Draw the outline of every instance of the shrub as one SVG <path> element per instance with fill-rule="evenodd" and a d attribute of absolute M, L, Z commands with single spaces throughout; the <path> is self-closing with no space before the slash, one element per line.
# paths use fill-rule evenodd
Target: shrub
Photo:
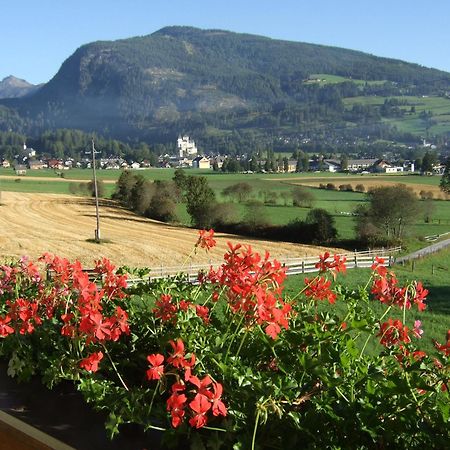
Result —
<path fill-rule="evenodd" d="M 336 190 L 336 186 L 332 183 L 327 183 L 326 185 L 326 189 L 329 190 Z"/>
<path fill-rule="evenodd" d="M 344 191 L 353 192 L 353 188 L 351 184 L 341 184 L 343 185 L 339 185 L 339 189 L 340 191 Z"/>
<path fill-rule="evenodd" d="M 311 208 L 315 201 L 315 197 L 311 191 L 307 188 L 303 186 L 297 186 L 292 189 L 293 206 Z"/>
<path fill-rule="evenodd" d="M 364 193 L 366 190 L 365 186 L 362 184 L 357 184 L 355 187 L 355 191 L 358 192 Z"/>

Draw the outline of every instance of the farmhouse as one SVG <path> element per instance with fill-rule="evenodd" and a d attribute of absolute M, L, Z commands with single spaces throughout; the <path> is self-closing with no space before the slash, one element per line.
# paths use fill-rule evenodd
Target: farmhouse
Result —
<path fill-rule="evenodd" d="M 341 163 L 335 160 L 323 160 L 323 164 L 324 170 L 331 172 L 337 172 L 341 170 Z"/>
<path fill-rule="evenodd" d="M 380 161 L 381 160 L 375 159 L 349 159 L 348 162 L 348 167 L 347 165 L 348 170 L 352 172 L 356 172 L 366 170 L 368 170 L 375 166 L 376 163 Z"/>
<path fill-rule="evenodd" d="M 21 176 L 26 175 L 27 169 L 25 165 L 19 164 L 14 167 L 15 173 L 17 175 Z"/>
<path fill-rule="evenodd" d="M 209 158 L 208 158 L 204 156 L 197 156 L 199 157 L 193 159 L 192 163 L 192 167 L 194 168 L 203 169 L 210 169 L 211 166 Z"/>
<path fill-rule="evenodd" d="M 30 170 L 37 170 L 42 169 L 46 167 L 46 164 L 39 160 L 29 160 L 28 162 L 28 166 Z"/>

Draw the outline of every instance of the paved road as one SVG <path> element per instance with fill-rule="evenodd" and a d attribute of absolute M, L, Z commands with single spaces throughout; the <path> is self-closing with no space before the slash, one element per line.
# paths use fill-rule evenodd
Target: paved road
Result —
<path fill-rule="evenodd" d="M 446 247 L 450 246 L 450 238 L 442 241 L 435 243 L 429 246 L 407 255 L 401 257 L 395 258 L 395 264 L 403 263 L 407 261 L 414 260 L 436 252 L 445 248 Z"/>

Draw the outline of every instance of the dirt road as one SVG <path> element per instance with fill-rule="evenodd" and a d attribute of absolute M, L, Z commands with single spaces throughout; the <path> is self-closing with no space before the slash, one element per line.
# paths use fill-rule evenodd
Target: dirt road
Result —
<path fill-rule="evenodd" d="M 41 194 L 2 192 L 0 203 L 0 259 L 27 255 L 34 259 L 46 252 L 54 253 L 72 260 L 76 258 L 91 268 L 93 260 L 102 257 L 107 257 L 116 265 L 126 265 L 134 267 L 152 267 L 162 264 L 166 266 L 180 265 L 186 261 L 186 257 L 192 250 L 198 235 L 196 230 L 168 225 L 138 216 L 119 207 L 112 201 L 102 201 L 100 207 L 100 221 L 101 237 L 109 242 L 98 244 L 87 240 L 93 238 L 96 224 L 94 201 L 88 198 L 50 194 Z M 226 250 L 226 241 L 246 243 L 261 252 L 268 250 L 273 257 L 300 257 L 317 255 L 324 252 L 324 248 L 289 243 L 271 242 L 217 233 L 218 246 L 208 255 L 202 250 L 192 258 L 192 263 L 215 262 L 220 261 Z"/>

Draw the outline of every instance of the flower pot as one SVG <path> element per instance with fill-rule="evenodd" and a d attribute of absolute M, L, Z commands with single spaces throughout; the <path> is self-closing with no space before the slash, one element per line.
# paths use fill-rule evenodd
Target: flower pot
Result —
<path fill-rule="evenodd" d="M 104 425 L 105 418 L 103 414 L 93 411 L 84 401 L 80 393 L 76 391 L 72 383 L 63 383 L 50 390 L 41 384 L 40 379 L 34 378 L 28 383 L 18 383 L 6 374 L 6 364 L 0 364 L 0 449 L 15 450 L 45 450 L 49 449 L 68 450 L 72 448 L 79 450 L 129 450 L 158 449 L 161 436 L 160 433 L 144 433 L 141 427 L 133 424 L 125 425 L 122 432 L 112 440 L 108 438 Z"/>

